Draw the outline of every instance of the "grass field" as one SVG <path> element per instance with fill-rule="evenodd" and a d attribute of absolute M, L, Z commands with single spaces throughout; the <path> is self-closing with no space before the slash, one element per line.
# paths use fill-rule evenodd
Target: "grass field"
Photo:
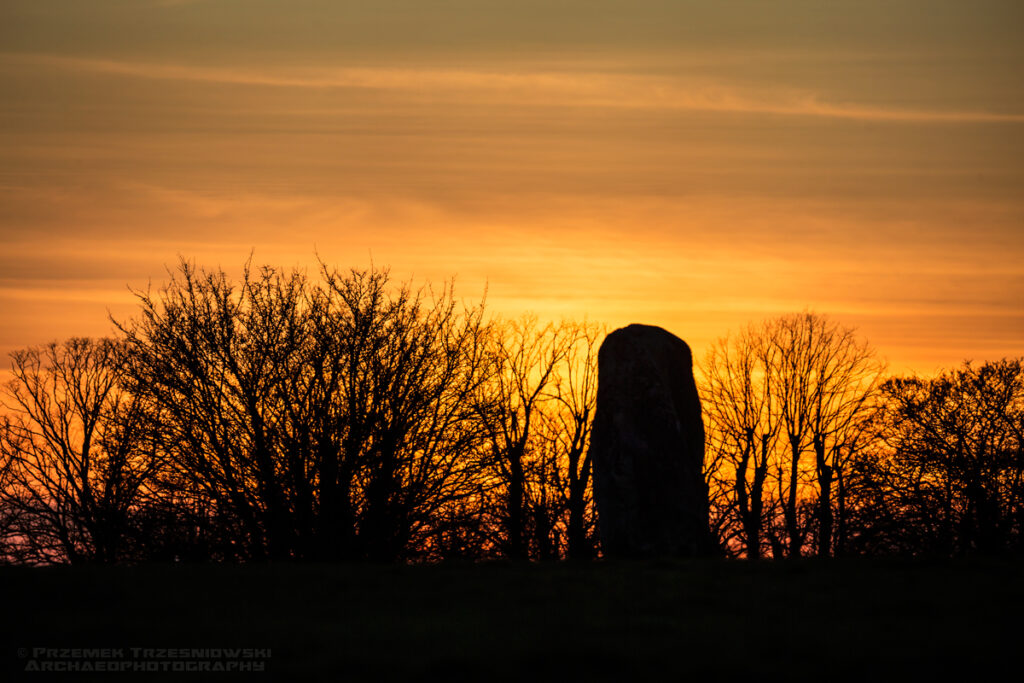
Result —
<path fill-rule="evenodd" d="M 270 648 L 266 674 L 207 674 L 203 680 L 311 678 L 325 672 L 324 680 L 567 680 L 702 679 L 923 680 L 942 674 L 993 675 L 1006 664 L 1019 673 L 1024 607 L 1024 564 L 1017 562 L 921 562 L 879 560 L 751 564 L 738 562 L 659 562 L 571 564 L 399 566 L 269 564 L 108 567 L 0 568 L 4 607 L 3 660 L 8 672 L 22 671 L 33 658 L 33 648 Z M 61 679 L 129 680 L 129 674 L 62 674 Z M 193 674 L 167 673 L 161 680 L 194 680 Z"/>

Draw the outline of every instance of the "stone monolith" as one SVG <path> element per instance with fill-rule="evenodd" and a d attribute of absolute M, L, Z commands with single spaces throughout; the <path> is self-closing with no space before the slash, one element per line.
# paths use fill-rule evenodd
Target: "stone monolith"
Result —
<path fill-rule="evenodd" d="M 711 552 L 708 524 L 708 496 L 702 473 L 704 434 L 700 403 L 693 375 L 691 351 L 685 342 L 660 327 L 633 324 L 610 333 L 599 350 L 598 393 L 591 439 L 594 497 L 603 552 L 608 557 L 693 556 Z"/>

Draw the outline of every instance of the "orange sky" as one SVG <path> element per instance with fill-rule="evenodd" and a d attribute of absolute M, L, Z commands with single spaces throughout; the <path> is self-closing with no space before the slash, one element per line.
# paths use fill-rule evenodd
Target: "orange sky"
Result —
<path fill-rule="evenodd" d="M 135 311 L 128 288 L 162 281 L 180 254 L 203 264 L 235 269 L 254 251 L 256 261 L 289 266 L 324 261 L 343 266 L 390 265 L 396 277 L 438 281 L 456 274 L 461 295 L 476 299 L 488 285 L 488 304 L 496 312 L 662 325 L 686 339 L 700 356 L 710 341 L 753 319 L 811 308 L 860 329 L 897 371 L 929 372 L 961 362 L 1024 354 L 1024 61 L 1022 4 L 1014 1 L 717 2 L 574 0 L 491 2 L 196 0 L 4 0 L 0 19 L 0 352 L 57 338 L 108 333 L 107 310 L 122 319 Z"/>

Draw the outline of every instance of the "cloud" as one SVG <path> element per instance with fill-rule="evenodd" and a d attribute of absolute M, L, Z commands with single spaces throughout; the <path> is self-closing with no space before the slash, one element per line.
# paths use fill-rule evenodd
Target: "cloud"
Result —
<path fill-rule="evenodd" d="M 268 68 L 264 69 L 192 65 L 69 57 L 50 54 L 0 54 L 0 63 L 39 67 L 124 77 L 277 88 L 322 89 L 355 89 L 397 94 L 418 101 L 450 101 L 462 104 L 513 104 L 521 106 L 585 107 L 796 116 L 887 122 L 944 123 L 1024 123 L 1024 114 L 961 110 L 936 110 L 878 106 L 847 102 L 831 102 L 808 90 L 776 86 L 738 86 L 714 80 L 643 74 L 578 71 L 373 67 Z"/>
<path fill-rule="evenodd" d="M 159 7 L 171 7 L 198 4 L 209 0 L 153 0 L 153 5 Z"/>

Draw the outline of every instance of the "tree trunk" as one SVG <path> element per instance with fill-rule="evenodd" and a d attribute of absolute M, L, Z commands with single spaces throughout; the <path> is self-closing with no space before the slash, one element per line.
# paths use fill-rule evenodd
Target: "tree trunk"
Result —
<path fill-rule="evenodd" d="M 840 467 L 835 469 L 836 479 L 837 508 L 836 527 L 836 545 L 834 551 L 834 555 L 838 557 L 845 555 L 847 550 L 846 488 L 842 468 Z"/>
<path fill-rule="evenodd" d="M 373 475 L 366 492 L 366 503 L 359 536 L 360 544 L 366 558 L 375 561 L 386 562 L 396 560 L 399 553 L 395 546 L 395 540 L 397 533 L 393 499 L 397 492 L 398 485 L 395 474 L 396 458 L 393 452 L 389 449 L 378 454 L 378 469 Z"/>
<path fill-rule="evenodd" d="M 763 493 L 768 471 L 768 448 L 769 440 L 767 436 L 761 436 L 761 458 L 760 462 L 755 463 L 754 476 L 749 496 L 750 500 L 750 529 L 749 548 L 752 552 L 750 559 L 760 559 L 762 543 L 763 509 Z"/>
<path fill-rule="evenodd" d="M 759 541 L 756 537 L 757 533 L 752 524 L 750 505 L 747 488 L 746 475 L 750 458 L 750 444 L 749 439 L 744 445 L 742 453 L 736 467 L 734 482 L 734 489 L 743 532 L 743 540 L 748 559 L 756 559 L 759 555 Z"/>
<path fill-rule="evenodd" d="M 341 467 L 339 463 L 340 454 L 335 448 L 325 447 L 321 449 L 320 462 L 319 509 L 317 523 L 317 555 L 320 560 L 333 561 L 352 558 L 354 554 L 354 527 L 350 496 L 351 476 L 348 467 Z"/>
<path fill-rule="evenodd" d="M 816 461 L 816 472 L 819 491 L 816 514 L 818 523 L 818 546 L 817 553 L 819 557 L 827 557 L 831 555 L 831 544 L 833 529 L 832 494 L 833 468 L 826 462 L 824 438 L 820 436 L 814 436 L 814 446 Z"/>
<path fill-rule="evenodd" d="M 589 476 L 590 458 L 584 458 L 582 469 L 578 468 L 581 454 L 575 450 L 569 454 L 569 498 L 568 543 L 568 555 L 571 560 L 588 560 L 593 558 L 593 548 L 586 534 L 585 521 L 585 492 Z"/>
<path fill-rule="evenodd" d="M 510 559 L 517 560 L 528 559 L 528 553 L 525 535 L 525 512 L 524 508 L 525 496 L 525 474 L 523 466 L 522 457 L 525 444 L 517 444 L 511 451 L 509 455 L 509 464 L 510 478 L 506 504 L 507 530 L 507 555 Z"/>
<path fill-rule="evenodd" d="M 791 463 L 788 493 L 784 511 L 785 522 L 788 541 L 788 556 L 792 558 L 800 557 L 802 541 L 799 527 L 797 511 L 799 470 L 799 463 L 801 451 L 799 441 L 794 437 L 790 437 L 791 453 Z"/>

